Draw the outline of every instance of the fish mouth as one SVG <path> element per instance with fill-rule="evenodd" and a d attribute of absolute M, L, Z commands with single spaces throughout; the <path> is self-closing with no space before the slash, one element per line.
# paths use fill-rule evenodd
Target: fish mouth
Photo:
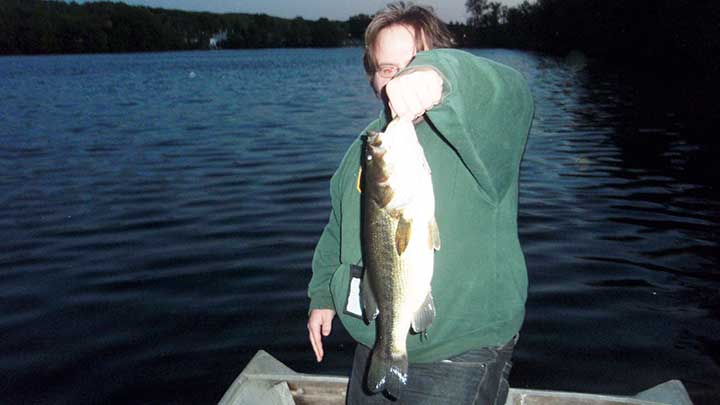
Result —
<path fill-rule="evenodd" d="M 382 132 L 380 132 L 369 130 L 367 133 L 365 137 L 368 144 L 374 144 L 377 142 L 381 142 L 381 140 L 379 139 Z"/>
<path fill-rule="evenodd" d="M 381 182 L 387 181 L 387 174 L 384 169 L 384 163 L 382 160 L 388 149 L 383 146 L 382 138 L 381 137 L 382 133 L 373 131 L 369 131 L 365 139 L 366 146 L 365 151 L 365 156 L 366 164 L 380 168 L 379 172 L 383 173 Z"/>
<path fill-rule="evenodd" d="M 380 158 L 384 155 L 387 149 L 382 146 L 383 143 L 381 138 L 382 132 L 368 131 L 366 138 L 366 143 L 368 151 L 368 160 Z"/>

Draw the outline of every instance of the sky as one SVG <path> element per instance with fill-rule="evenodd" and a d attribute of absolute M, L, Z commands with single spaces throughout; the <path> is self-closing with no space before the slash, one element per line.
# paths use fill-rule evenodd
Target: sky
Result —
<path fill-rule="evenodd" d="M 153 7 L 194 11 L 207 11 L 220 13 L 235 12 L 256 14 L 263 13 L 278 17 L 291 18 L 299 16 L 309 20 L 316 20 L 321 17 L 342 21 L 347 20 L 350 16 L 362 13 L 370 15 L 382 8 L 391 0 L 246 0 L 123 0 L 123 2 L 134 5 L 142 5 Z M 416 4 L 432 6 L 438 15 L 446 22 L 465 22 L 467 18 L 465 7 L 465 0 L 416 0 Z M 514 6 L 522 2 L 522 0 L 495 0 L 509 6 Z M 74 0 L 80 4 L 91 0 Z"/>

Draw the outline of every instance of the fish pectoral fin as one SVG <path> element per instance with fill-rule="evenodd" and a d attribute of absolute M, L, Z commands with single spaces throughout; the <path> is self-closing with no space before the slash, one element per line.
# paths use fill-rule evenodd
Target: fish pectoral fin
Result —
<path fill-rule="evenodd" d="M 404 217 L 400 216 L 396 231 L 395 240 L 395 244 L 398 255 L 402 255 L 409 243 L 411 235 L 411 230 L 412 220 L 406 220 Z"/>
<path fill-rule="evenodd" d="M 365 273 L 362 280 L 361 287 L 361 300 L 363 308 L 363 317 L 367 325 L 376 318 L 379 312 L 378 306 L 373 293 L 370 287 L 369 279 L 367 273 Z"/>
<path fill-rule="evenodd" d="M 432 220 L 429 225 L 430 230 L 429 234 L 430 234 L 431 239 L 430 243 L 432 248 L 435 250 L 439 250 L 441 246 L 441 242 L 439 233 L 439 229 L 435 219 L 433 216 Z"/>
<path fill-rule="evenodd" d="M 429 292 L 425 300 L 416 312 L 413 320 L 411 325 L 414 332 L 419 333 L 426 331 L 431 325 L 434 319 L 435 315 L 435 310 L 433 298 L 431 292 Z"/>

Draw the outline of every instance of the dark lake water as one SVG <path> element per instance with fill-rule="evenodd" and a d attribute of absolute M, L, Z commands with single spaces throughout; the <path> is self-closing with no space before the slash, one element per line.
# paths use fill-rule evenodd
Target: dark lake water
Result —
<path fill-rule="evenodd" d="M 329 213 L 328 181 L 349 143 L 381 108 L 362 75 L 360 48 L 322 50 L 276 50 L 0 58 L 0 402 L 64 404 L 145 403 L 215 403 L 256 351 L 263 348 L 297 371 L 348 374 L 353 345 L 338 323 L 326 344 L 326 361 L 315 365 L 305 326 L 312 250 Z M 716 131 L 692 87 L 651 72 L 640 72 L 517 51 L 477 49 L 473 52 L 513 66 L 527 75 L 536 103 L 536 113 L 522 168 L 519 223 L 531 281 L 526 322 L 516 352 L 512 386 L 630 395 L 672 378 L 682 379 L 697 404 L 720 404 L 720 284 L 718 147 L 708 142 Z"/>

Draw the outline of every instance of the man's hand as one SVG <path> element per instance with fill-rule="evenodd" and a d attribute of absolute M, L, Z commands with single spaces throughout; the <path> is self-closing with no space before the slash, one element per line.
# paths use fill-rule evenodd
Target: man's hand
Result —
<path fill-rule="evenodd" d="M 322 342 L 322 337 L 327 336 L 331 333 L 332 321 L 335 315 L 335 311 L 330 309 L 315 309 L 310 312 L 309 320 L 307 325 L 309 333 L 309 338 L 316 356 L 317 362 L 321 362 L 323 358 L 324 354 Z"/>
<path fill-rule="evenodd" d="M 435 105 L 439 104 L 442 97 L 443 81 L 440 75 L 432 68 L 420 68 L 409 73 L 400 75 L 389 81 L 385 87 L 385 90 L 393 117 L 397 116 L 413 120 L 421 116 Z"/>

